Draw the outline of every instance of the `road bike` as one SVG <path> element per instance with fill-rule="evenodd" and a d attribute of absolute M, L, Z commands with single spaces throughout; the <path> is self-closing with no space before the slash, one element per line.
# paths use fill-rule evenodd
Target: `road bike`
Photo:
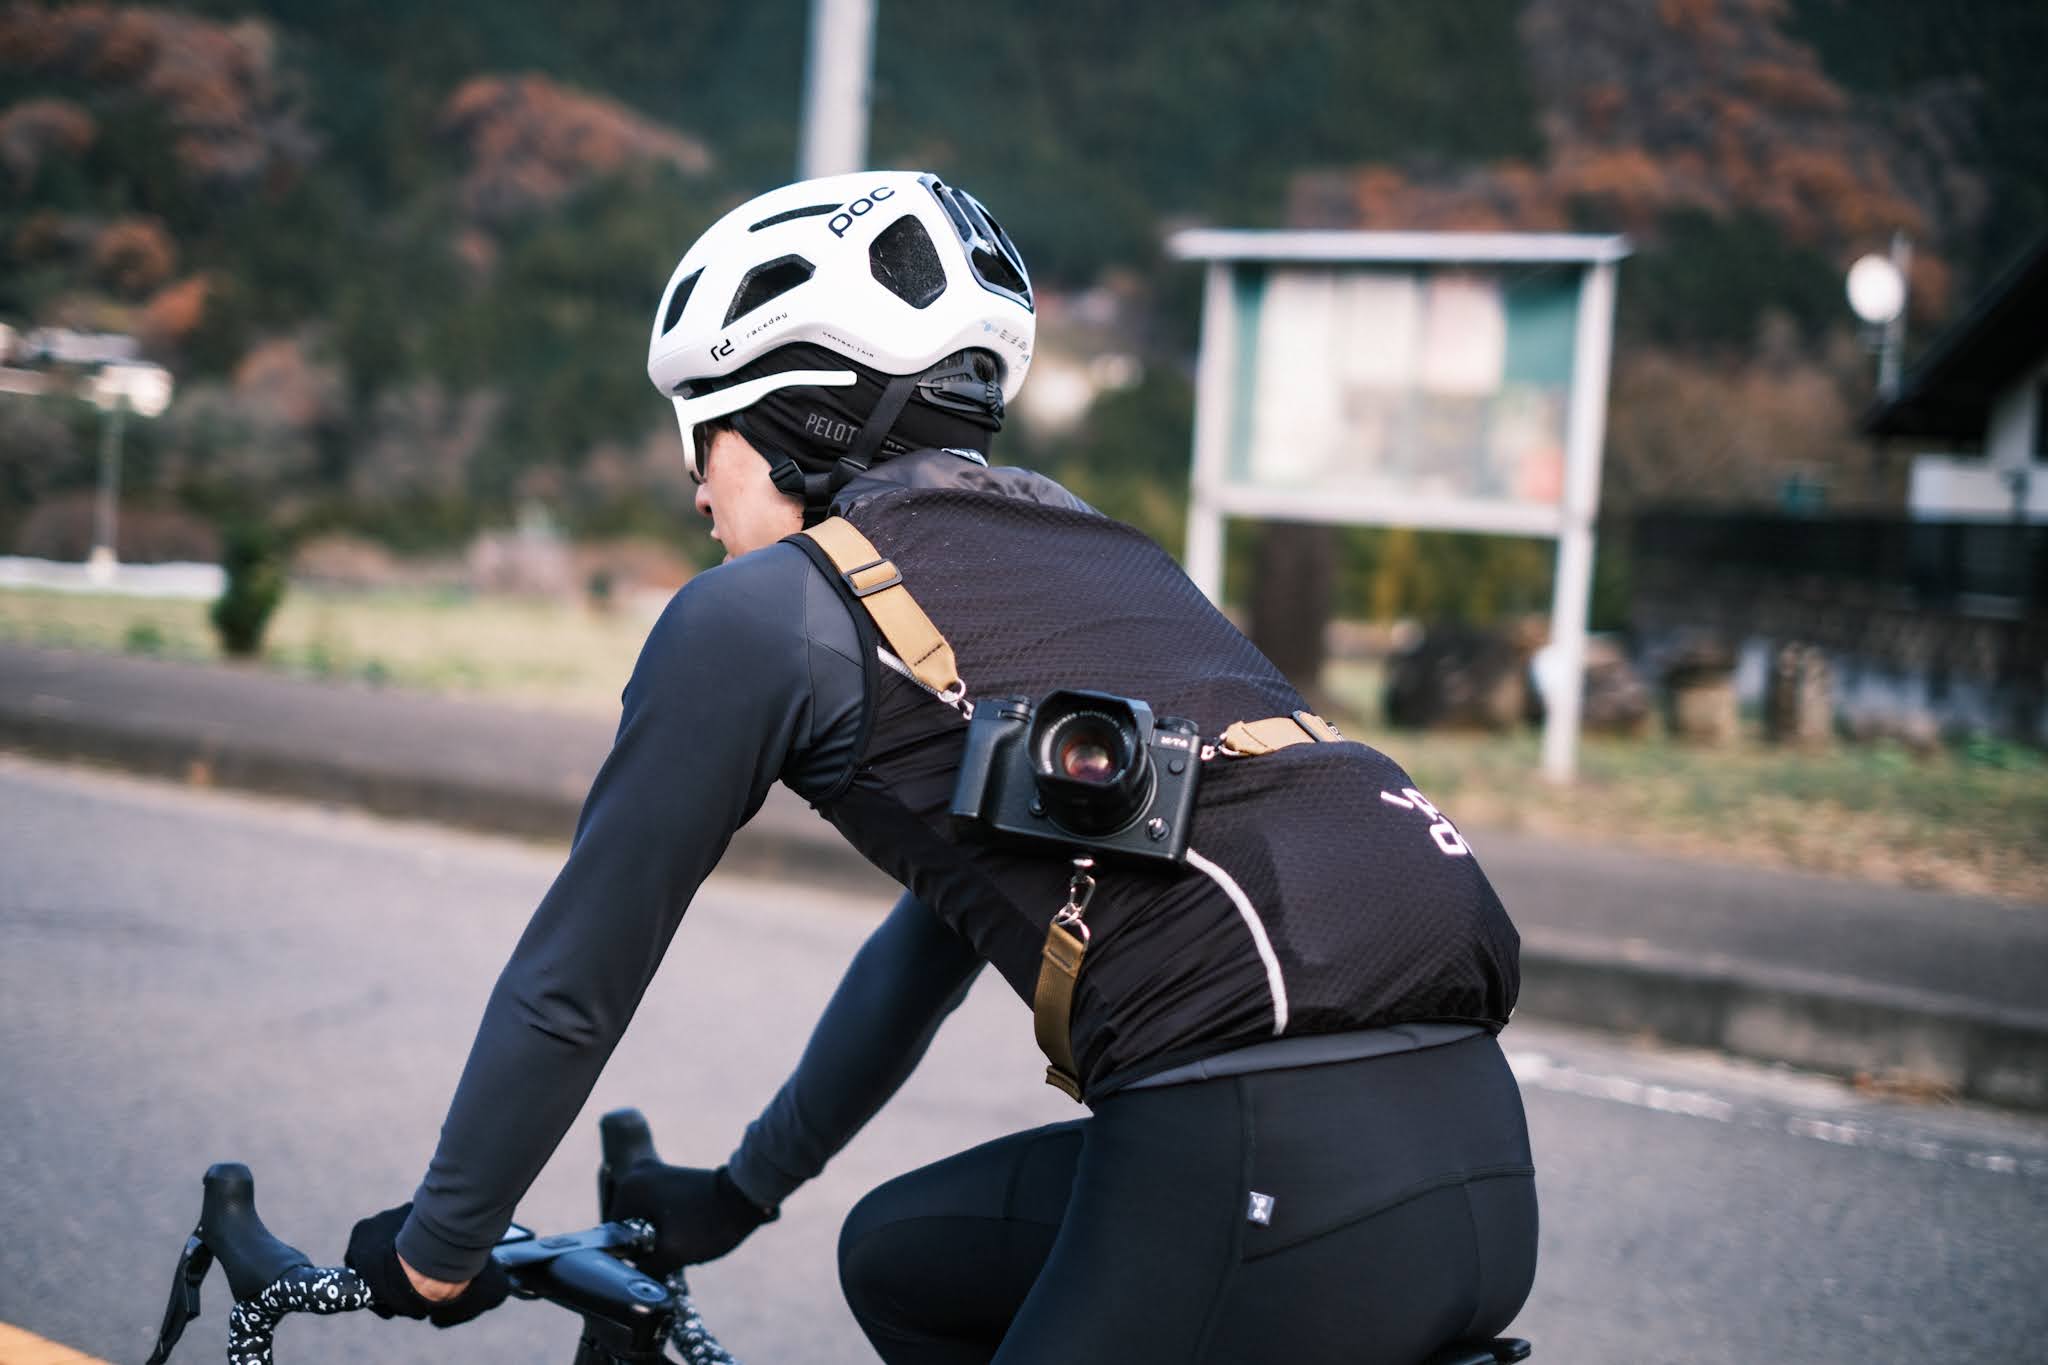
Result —
<path fill-rule="evenodd" d="M 544 1300 L 580 1315 L 582 1325 L 572 1365 L 647 1365 L 658 1361 L 688 1365 L 739 1365 L 704 1325 L 681 1271 L 656 1280 L 632 1263 L 655 1247 L 655 1228 L 642 1220 L 621 1220 L 577 1232 L 542 1236 L 516 1224 L 491 1254 L 508 1276 L 513 1297 Z M 283 1317 L 296 1311 L 324 1315 L 368 1308 L 372 1299 L 367 1285 L 346 1266 L 321 1267 L 267 1230 L 255 1208 L 253 1176 L 241 1163 L 217 1163 L 204 1175 L 201 1215 L 178 1260 L 165 1316 L 147 1365 L 164 1365 L 189 1322 L 200 1315 L 200 1287 L 215 1262 L 221 1264 L 235 1303 L 229 1314 L 228 1365 L 274 1365 L 274 1332 Z M 602 1159 L 598 1175 L 600 1211 L 609 1206 L 615 1176 L 656 1157 L 650 1128 L 639 1111 L 624 1108 L 600 1119 Z M 1521 1339 L 1454 1344 L 1422 1365 L 1504 1365 L 1529 1358 L 1530 1346 Z"/>

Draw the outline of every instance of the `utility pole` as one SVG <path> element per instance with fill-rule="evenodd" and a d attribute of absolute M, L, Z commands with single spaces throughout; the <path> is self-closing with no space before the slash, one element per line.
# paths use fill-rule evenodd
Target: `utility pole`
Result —
<path fill-rule="evenodd" d="M 1895 231 L 1890 246 L 1889 259 L 1902 282 L 1900 307 L 1884 325 L 1880 355 L 1879 393 L 1887 399 L 1898 393 L 1905 342 L 1906 317 L 1912 255 L 1911 243 L 1903 231 Z"/>
<path fill-rule="evenodd" d="M 866 170 L 870 87 L 876 0 L 812 0 L 810 38 L 798 172 L 800 180 Z"/>
<path fill-rule="evenodd" d="M 88 560 L 88 576 L 97 582 L 106 583 L 112 580 L 118 562 L 116 546 L 120 475 L 120 449 L 128 403 L 124 395 L 117 392 L 110 396 L 108 410 L 102 420 L 99 456 L 99 475 L 94 520 L 94 541 Z"/>
<path fill-rule="evenodd" d="M 94 543 L 87 562 L 87 577 L 102 585 L 113 582 L 118 564 L 117 544 L 122 445 L 126 416 L 131 410 L 145 418 L 158 417 L 167 407 L 175 387 L 169 370 L 149 363 L 111 363 L 102 365 L 87 388 L 88 399 L 105 413 L 101 428 L 98 488 L 95 509 Z"/>

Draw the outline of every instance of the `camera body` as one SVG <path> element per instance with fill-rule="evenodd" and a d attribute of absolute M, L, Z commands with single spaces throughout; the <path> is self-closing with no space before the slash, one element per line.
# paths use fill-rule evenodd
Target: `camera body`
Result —
<path fill-rule="evenodd" d="M 1145 702 L 1096 691 L 1068 689 L 1053 692 L 1035 704 L 1023 696 L 985 699 L 976 703 L 950 809 L 956 826 L 966 836 L 1107 858 L 1171 864 L 1184 862 L 1201 766 L 1201 738 L 1193 721 L 1155 715 Z"/>

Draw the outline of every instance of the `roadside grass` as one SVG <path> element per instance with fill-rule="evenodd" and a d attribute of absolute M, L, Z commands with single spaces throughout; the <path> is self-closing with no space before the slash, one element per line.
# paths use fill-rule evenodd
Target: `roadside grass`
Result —
<path fill-rule="evenodd" d="M 1896 744 L 1840 745 L 1819 753 L 1788 752 L 1752 738 L 1725 750 L 1698 749 L 1665 740 L 1584 739 L 1578 781 L 1569 789 L 1552 788 L 1540 774 L 1540 735 L 1533 730 L 1509 735 L 1392 731 L 1379 722 L 1380 669 L 1369 661 L 1334 662 L 1323 680 L 1345 732 L 1383 749 L 1408 769 L 1420 788 L 1480 838 L 1491 828 L 1558 838 L 2048 904 L 2048 757 L 2018 746 L 1980 743 L 1919 756 Z M 292 675 L 612 714 L 659 601 L 628 601 L 602 613 L 584 604 L 426 592 L 338 593 L 295 587 L 273 620 L 260 665 Z M 211 662 L 219 659 L 204 603 L 0 589 L 0 641 Z"/>
<path fill-rule="evenodd" d="M 1541 775 L 1539 732 L 1505 735 L 1391 730 L 1378 722 L 1378 668 L 1337 664 L 1325 681 L 1349 718 L 1346 733 L 1384 750 L 1410 772 L 1420 789 L 1475 833 L 1491 829 L 1896 884 L 2048 903 L 2048 757 L 2017 746 L 1980 744 L 1916 755 L 1897 743 L 1839 744 L 1817 753 L 1783 749 L 1752 735 L 1723 750 L 1697 748 L 1659 737 L 1640 741 L 1590 735 L 1582 741 L 1578 779 L 1570 788 L 1553 788 Z"/>
<path fill-rule="evenodd" d="M 259 665 L 296 676 L 471 696 L 599 713 L 612 713 L 660 603 L 629 599 L 602 613 L 582 603 L 437 592 L 343 593 L 293 587 L 270 624 Z M 39 646 L 137 654 L 191 662 L 220 661 L 205 602 L 0 589 L 0 640 Z"/>

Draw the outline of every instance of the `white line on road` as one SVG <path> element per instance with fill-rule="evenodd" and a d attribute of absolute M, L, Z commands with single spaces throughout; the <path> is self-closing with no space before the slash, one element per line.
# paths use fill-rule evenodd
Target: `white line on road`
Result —
<path fill-rule="evenodd" d="M 2029 1157 L 2008 1151 L 1961 1145 L 1856 1120 L 1825 1118 L 1758 1105 L 1746 1106 L 1709 1092 L 1642 1081 L 1627 1076 L 1584 1070 L 1537 1052 L 1511 1051 L 1506 1055 L 1519 1082 L 1527 1087 L 1608 1101 L 1634 1107 L 1781 1133 L 1794 1137 L 1898 1155 L 1919 1160 L 2029 1178 L 2048 1178 L 2048 1158 Z"/>

